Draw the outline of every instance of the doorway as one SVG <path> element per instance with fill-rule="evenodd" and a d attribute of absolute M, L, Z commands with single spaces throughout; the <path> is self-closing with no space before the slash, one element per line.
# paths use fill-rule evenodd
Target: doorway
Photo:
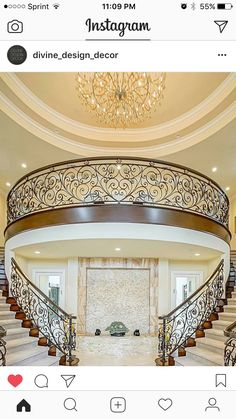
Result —
<path fill-rule="evenodd" d="M 61 270 L 60 271 L 50 270 L 34 270 L 33 276 L 35 280 L 35 285 L 51 299 L 55 304 L 59 306 L 63 309 L 65 308 L 65 272 Z"/>
<path fill-rule="evenodd" d="M 176 308 L 179 305 L 185 301 L 189 296 L 196 291 L 203 281 L 203 272 L 191 272 L 193 271 L 184 272 L 178 271 L 180 272 L 172 272 L 172 276 L 171 280 L 172 286 L 172 294 L 171 292 L 172 300 L 172 309 Z"/>

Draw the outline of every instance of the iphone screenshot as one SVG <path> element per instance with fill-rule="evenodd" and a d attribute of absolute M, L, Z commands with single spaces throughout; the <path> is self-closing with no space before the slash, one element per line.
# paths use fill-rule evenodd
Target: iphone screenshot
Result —
<path fill-rule="evenodd" d="M 0 419 L 78 418 L 83 419 L 177 419 L 227 418 L 235 416 L 236 378 L 236 2 L 206 2 L 199 0 L 85 0 L 0 0 Z"/>

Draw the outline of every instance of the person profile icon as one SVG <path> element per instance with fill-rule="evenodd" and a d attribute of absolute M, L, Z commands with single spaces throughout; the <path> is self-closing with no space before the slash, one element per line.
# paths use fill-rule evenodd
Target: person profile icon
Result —
<path fill-rule="evenodd" d="M 205 411 L 207 411 L 211 409 L 212 411 L 213 409 L 218 411 L 219 413 L 220 409 L 217 405 L 216 407 L 217 401 L 215 398 L 210 398 L 208 401 L 208 405 L 205 409 Z"/>

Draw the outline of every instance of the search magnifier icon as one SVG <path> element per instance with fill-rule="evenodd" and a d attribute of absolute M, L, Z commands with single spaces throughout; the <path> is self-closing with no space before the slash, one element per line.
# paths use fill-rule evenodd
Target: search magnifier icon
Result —
<path fill-rule="evenodd" d="M 76 404 L 76 400 L 72 398 L 66 398 L 64 401 L 64 407 L 65 409 L 70 411 L 74 410 L 77 411 Z"/>

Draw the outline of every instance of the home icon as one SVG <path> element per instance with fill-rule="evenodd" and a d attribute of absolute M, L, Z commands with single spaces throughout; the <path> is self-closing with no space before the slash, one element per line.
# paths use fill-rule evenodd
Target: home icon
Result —
<path fill-rule="evenodd" d="M 17 406 L 16 408 L 17 412 L 21 412 L 25 411 L 26 412 L 30 412 L 31 410 L 31 406 L 24 398 Z"/>

